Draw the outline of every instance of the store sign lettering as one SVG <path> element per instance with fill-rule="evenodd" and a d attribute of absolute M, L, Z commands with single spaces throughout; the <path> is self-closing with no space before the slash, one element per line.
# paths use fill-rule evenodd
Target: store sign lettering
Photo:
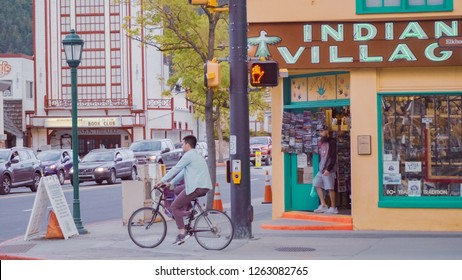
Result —
<path fill-rule="evenodd" d="M 455 49 L 441 47 L 438 43 L 438 38 L 454 37 L 459 39 L 459 26 L 462 20 L 441 20 L 437 21 L 387 22 L 361 23 L 314 23 L 301 25 L 297 23 L 251 24 L 249 36 L 263 30 L 269 35 L 281 37 L 280 43 L 273 45 L 268 45 L 268 49 L 271 54 L 271 58 L 279 62 L 281 68 L 324 67 L 364 67 L 366 63 L 370 66 L 408 66 L 443 65 L 461 65 L 462 61 L 454 55 Z"/>
<path fill-rule="evenodd" d="M 0 61 L 0 77 L 3 77 L 7 75 L 11 72 L 11 68 L 12 68 L 10 64 L 6 61 Z"/>
<path fill-rule="evenodd" d="M 118 116 L 113 118 L 77 118 L 77 124 L 79 128 L 82 127 L 121 127 L 121 120 Z M 45 127 L 72 127 L 72 118 L 49 118 L 45 120 Z"/>

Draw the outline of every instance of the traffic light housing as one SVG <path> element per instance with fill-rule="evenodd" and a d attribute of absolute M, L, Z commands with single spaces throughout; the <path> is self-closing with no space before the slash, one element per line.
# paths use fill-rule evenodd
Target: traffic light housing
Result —
<path fill-rule="evenodd" d="M 189 0 L 189 4 L 194 5 L 205 5 L 215 7 L 217 6 L 217 0 Z"/>
<path fill-rule="evenodd" d="M 205 87 L 211 88 L 212 87 L 216 87 L 220 86 L 221 82 L 221 66 L 218 62 L 214 61 L 207 61 L 204 66 L 204 83 Z"/>
<path fill-rule="evenodd" d="M 257 61 L 251 62 L 250 69 L 250 84 L 255 87 L 273 87 L 278 85 L 279 79 L 279 67 L 277 62 L 273 61 Z"/>
<path fill-rule="evenodd" d="M 204 5 L 208 4 L 208 0 L 189 0 L 189 4 L 196 5 Z"/>

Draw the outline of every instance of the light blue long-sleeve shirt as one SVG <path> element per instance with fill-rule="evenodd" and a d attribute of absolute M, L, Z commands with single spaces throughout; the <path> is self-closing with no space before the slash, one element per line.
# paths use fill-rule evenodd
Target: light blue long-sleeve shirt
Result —
<path fill-rule="evenodd" d="M 205 188 L 212 189 L 212 184 L 207 164 L 204 158 L 195 149 L 191 149 L 184 154 L 180 160 L 161 180 L 163 182 L 169 182 L 169 180 L 171 184 L 177 184 L 181 179 L 185 178 L 185 188 L 186 194 L 190 194 L 197 188 Z"/>

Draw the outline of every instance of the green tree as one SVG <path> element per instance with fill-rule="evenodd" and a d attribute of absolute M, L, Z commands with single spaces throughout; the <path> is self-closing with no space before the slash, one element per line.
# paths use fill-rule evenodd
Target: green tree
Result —
<path fill-rule="evenodd" d="M 189 5 L 187 0 L 144 0 L 139 2 L 143 12 L 135 17 L 126 19 L 125 29 L 131 37 L 147 44 L 153 45 L 170 59 L 172 67 L 172 73 L 167 83 L 172 86 L 181 78 L 183 87 L 187 90 L 186 98 L 195 105 L 195 116 L 205 121 L 206 127 L 206 140 L 209 150 L 209 169 L 213 185 L 216 181 L 216 149 L 214 131 L 216 127 L 220 141 L 222 141 L 222 128 L 228 126 L 229 116 L 229 64 L 222 61 L 222 81 L 219 88 L 209 89 L 204 86 L 204 63 L 215 58 L 223 58 L 227 56 L 227 46 L 229 41 L 227 15 L 226 13 L 213 13 L 204 6 Z M 249 95 L 249 107 L 253 110 L 259 110 L 268 108 L 268 104 L 263 101 L 261 91 Z M 207 202 L 207 208 L 212 208 L 214 191 L 208 193 Z M 170 95 L 170 92 L 165 92 L 164 95 Z"/>
<path fill-rule="evenodd" d="M 31 55 L 33 54 L 32 30 L 32 0 L 2 0 L 0 11 L 0 53 L 11 53 Z"/>

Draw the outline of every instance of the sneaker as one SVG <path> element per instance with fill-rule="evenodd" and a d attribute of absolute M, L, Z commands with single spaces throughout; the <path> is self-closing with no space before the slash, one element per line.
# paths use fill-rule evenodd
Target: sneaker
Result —
<path fill-rule="evenodd" d="M 334 207 L 330 207 L 327 211 L 324 212 L 327 214 L 338 214 L 338 210 L 335 206 L 335 209 Z"/>
<path fill-rule="evenodd" d="M 328 211 L 328 207 L 326 206 L 320 205 L 316 210 L 315 208 L 314 213 L 326 213 L 324 212 Z"/>
<path fill-rule="evenodd" d="M 187 239 L 191 236 L 190 235 L 185 233 L 186 234 L 178 234 L 174 243 L 172 244 L 175 245 L 180 245 L 184 243 L 186 239 Z"/>

